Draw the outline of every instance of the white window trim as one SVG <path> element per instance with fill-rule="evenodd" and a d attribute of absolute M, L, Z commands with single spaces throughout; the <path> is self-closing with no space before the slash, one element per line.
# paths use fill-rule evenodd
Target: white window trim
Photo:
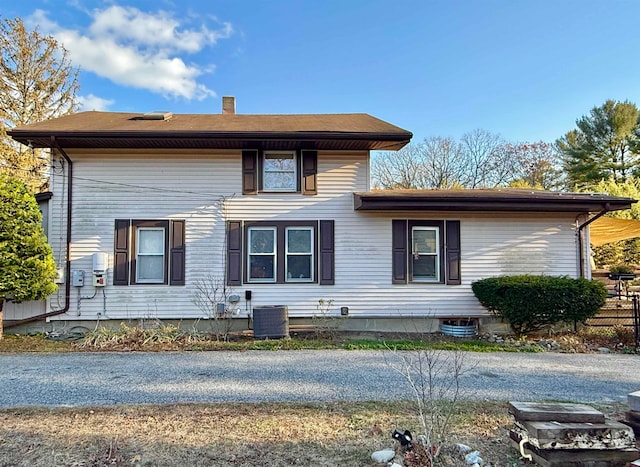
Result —
<path fill-rule="evenodd" d="M 136 275 L 135 282 L 141 284 L 164 284 L 165 280 L 165 264 L 166 262 L 164 246 L 166 241 L 166 237 L 167 233 L 165 228 L 161 227 L 137 227 L 135 233 L 137 241 L 136 242 L 136 269 L 135 273 Z M 159 280 L 149 279 L 139 279 L 139 260 L 140 256 L 159 256 L 163 258 L 162 265 L 162 276 Z M 140 252 L 140 233 L 144 231 L 158 231 L 162 232 L 162 242 L 163 248 L 161 254 L 150 254 L 146 253 L 142 254 Z"/>
<path fill-rule="evenodd" d="M 285 265 L 285 282 L 314 282 L 315 247 L 314 240 L 315 233 L 313 227 L 305 226 L 298 227 L 294 226 L 285 227 L 285 253 L 284 257 Z M 289 278 L 288 261 L 287 262 L 289 256 L 310 256 L 310 278 Z M 297 230 L 308 231 L 310 234 L 310 251 L 305 253 L 297 252 L 289 252 L 288 233 L 291 230 Z"/>
<path fill-rule="evenodd" d="M 253 283 L 275 283 L 277 280 L 277 270 L 278 262 L 277 264 L 278 254 L 277 247 L 278 243 L 277 234 L 277 227 L 261 227 L 257 226 L 248 228 L 248 234 L 247 241 L 248 239 L 247 256 L 247 269 L 248 267 L 247 276 L 248 282 Z M 272 278 L 251 278 L 251 256 L 273 256 L 273 267 Z M 273 253 L 251 253 L 251 239 L 253 231 L 273 231 Z"/>
<path fill-rule="evenodd" d="M 297 155 L 296 151 L 280 151 L 273 150 L 269 151 L 263 151 L 262 171 L 261 175 L 262 179 L 262 192 L 297 192 L 298 178 L 298 166 Z M 291 155 L 293 160 L 293 187 L 287 188 L 271 188 L 267 187 L 265 183 L 267 170 L 265 169 L 267 156 L 272 155 L 287 155 L 287 156 Z"/>
<path fill-rule="evenodd" d="M 440 264 L 441 260 L 440 255 L 440 229 L 436 226 L 413 226 L 411 232 L 411 256 L 412 260 L 415 255 L 424 256 L 431 256 L 435 257 L 435 271 L 436 273 L 434 278 L 416 276 L 414 271 L 412 275 L 412 282 L 440 282 L 441 272 Z M 421 253 L 420 251 L 416 252 L 415 250 L 414 231 L 434 231 L 436 240 L 435 251 L 434 253 L 426 253 L 428 252 Z"/>

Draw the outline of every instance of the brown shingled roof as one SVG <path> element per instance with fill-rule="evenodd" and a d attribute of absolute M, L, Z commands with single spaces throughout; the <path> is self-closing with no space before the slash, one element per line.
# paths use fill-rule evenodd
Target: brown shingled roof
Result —
<path fill-rule="evenodd" d="M 367 114 L 250 115 L 246 114 L 177 114 L 166 120 L 142 120 L 143 114 L 89 111 L 74 114 L 13 129 L 8 132 L 14 139 L 24 144 L 30 142 L 37 147 L 50 147 L 52 136 L 60 146 L 70 148 L 161 148 L 240 148 L 258 144 L 268 149 L 270 142 L 278 141 L 277 148 L 283 148 L 283 143 L 293 147 L 314 147 L 318 149 L 399 149 L 410 141 L 412 133 Z"/>

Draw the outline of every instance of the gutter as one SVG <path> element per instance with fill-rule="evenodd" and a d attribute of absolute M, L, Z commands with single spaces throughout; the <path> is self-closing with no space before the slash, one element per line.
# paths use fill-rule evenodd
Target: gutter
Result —
<path fill-rule="evenodd" d="M 14 321 L 4 327 L 8 328 L 48 318 L 54 316 L 66 313 L 70 309 L 71 277 L 70 250 L 72 227 L 71 229 L 72 213 L 73 171 L 73 165 L 72 161 L 68 155 L 56 141 L 55 136 L 51 136 L 51 149 L 55 149 L 61 154 L 68 164 L 67 202 L 66 250 L 65 269 L 65 304 L 63 308 L 20 320 Z"/>
<path fill-rule="evenodd" d="M 587 220 L 578 226 L 577 232 L 578 240 L 579 257 L 580 271 L 580 277 L 584 278 L 585 274 L 584 259 L 584 247 L 583 232 L 584 228 L 591 224 L 593 222 L 607 213 L 611 211 L 611 207 L 610 203 L 605 203 L 602 208 L 600 212 L 591 218 Z"/>

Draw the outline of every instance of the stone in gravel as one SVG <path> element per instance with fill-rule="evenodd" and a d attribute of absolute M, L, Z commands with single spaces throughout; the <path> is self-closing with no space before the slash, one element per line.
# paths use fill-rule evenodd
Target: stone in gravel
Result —
<path fill-rule="evenodd" d="M 465 456 L 465 461 L 468 465 L 472 465 L 476 464 L 480 465 L 483 463 L 483 459 L 480 456 L 480 452 L 478 451 L 473 451 Z"/>
<path fill-rule="evenodd" d="M 460 443 L 456 444 L 456 446 L 457 449 L 460 454 L 465 454 L 471 452 L 472 448 L 464 444 Z"/>
<path fill-rule="evenodd" d="M 608 348 L 604 347 L 600 347 L 596 350 L 600 353 L 611 353 L 611 350 Z"/>
<path fill-rule="evenodd" d="M 372 453 L 371 457 L 374 462 L 382 463 L 386 463 L 390 461 L 394 458 L 396 453 L 393 449 L 386 449 L 378 451 Z"/>

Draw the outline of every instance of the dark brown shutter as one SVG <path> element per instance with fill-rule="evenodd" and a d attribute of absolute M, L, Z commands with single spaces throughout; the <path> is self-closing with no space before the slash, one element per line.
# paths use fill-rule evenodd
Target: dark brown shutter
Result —
<path fill-rule="evenodd" d="M 449 285 L 461 285 L 461 259 L 460 236 L 460 221 L 446 221 L 446 283 Z"/>
<path fill-rule="evenodd" d="M 242 285 L 242 221 L 227 221 L 227 285 L 233 285 L 237 286 Z"/>
<path fill-rule="evenodd" d="M 320 274 L 319 285 L 334 285 L 335 281 L 334 277 L 335 275 L 335 239 L 334 237 L 335 233 L 334 220 L 320 220 L 319 224 L 320 228 Z"/>
<path fill-rule="evenodd" d="M 302 191 L 303 195 L 317 195 L 317 151 L 310 151 L 304 150 L 302 153 Z"/>
<path fill-rule="evenodd" d="M 170 246 L 170 275 L 169 284 L 177 286 L 185 285 L 185 220 L 172 220 L 170 226 L 171 233 Z"/>
<path fill-rule="evenodd" d="M 408 240 L 407 233 L 407 224 L 406 220 L 392 220 L 392 284 L 402 284 L 407 283 L 407 244 Z"/>
<path fill-rule="evenodd" d="M 114 262 L 113 285 L 129 285 L 129 231 L 130 221 L 127 219 L 115 219 L 114 242 Z"/>
<path fill-rule="evenodd" d="M 242 184 L 243 194 L 257 194 L 258 190 L 258 150 L 242 150 Z"/>

